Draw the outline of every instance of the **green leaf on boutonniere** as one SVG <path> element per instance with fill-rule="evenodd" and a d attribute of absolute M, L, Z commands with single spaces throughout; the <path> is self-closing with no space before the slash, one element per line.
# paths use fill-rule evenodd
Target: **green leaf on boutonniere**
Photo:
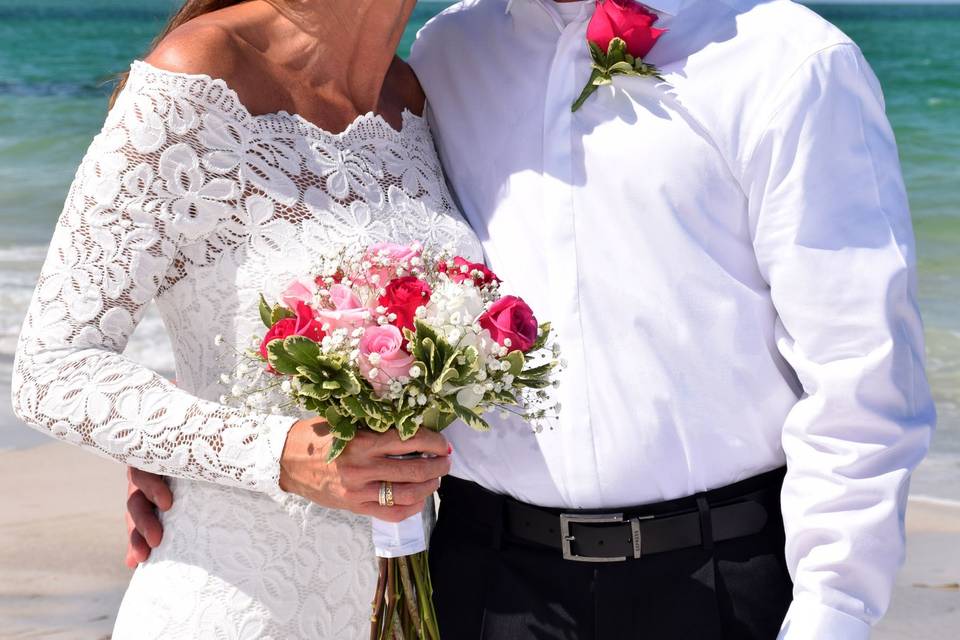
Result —
<path fill-rule="evenodd" d="M 605 67 L 607 66 L 606 61 L 606 54 L 596 43 L 592 42 L 588 42 L 593 60 L 598 65 Z"/>
<path fill-rule="evenodd" d="M 591 76 L 587 84 L 572 106 L 572 112 L 578 111 L 592 94 L 596 92 L 599 87 L 612 84 L 614 76 L 620 75 L 630 77 L 652 77 L 664 81 L 657 68 L 630 54 L 626 43 L 623 39 L 614 37 L 609 43 L 607 52 L 603 52 L 598 45 L 593 42 L 588 42 L 593 61 Z"/>
<path fill-rule="evenodd" d="M 627 50 L 626 42 L 620 38 L 613 38 L 610 42 L 608 48 L 607 56 L 608 68 L 620 62 L 624 62 L 626 60 Z"/>
<path fill-rule="evenodd" d="M 607 72 L 611 75 L 618 74 L 628 75 L 632 74 L 636 71 L 633 65 L 625 61 L 621 61 L 616 63 L 609 68 Z"/>

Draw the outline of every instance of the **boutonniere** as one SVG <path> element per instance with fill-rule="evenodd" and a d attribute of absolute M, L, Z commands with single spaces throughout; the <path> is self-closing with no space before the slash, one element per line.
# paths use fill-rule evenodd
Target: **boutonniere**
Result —
<path fill-rule="evenodd" d="M 597 0 L 596 10 L 588 26 L 587 39 L 593 61 L 591 77 L 580 96 L 572 105 L 572 110 L 576 112 L 600 86 L 611 84 L 614 76 L 652 77 L 663 81 L 657 68 L 643 60 L 666 30 L 652 26 L 659 19 L 657 15 L 633 0 Z"/>

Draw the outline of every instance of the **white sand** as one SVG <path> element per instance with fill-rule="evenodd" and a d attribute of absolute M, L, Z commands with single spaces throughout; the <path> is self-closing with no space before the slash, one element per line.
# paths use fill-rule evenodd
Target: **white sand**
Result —
<path fill-rule="evenodd" d="M 0 638 L 107 638 L 130 573 L 123 564 L 125 545 L 123 518 L 125 487 L 122 467 L 59 442 L 27 450 L 0 453 Z M 873 638 L 880 640 L 930 640 L 960 637 L 960 506 L 954 503 L 913 498 L 908 514 L 908 563 L 899 578 L 889 616 L 879 625 Z"/>
<path fill-rule="evenodd" d="M 13 451 L 0 454 L 0 620 L 0 638 L 108 638 L 130 573 L 124 565 L 125 540 L 123 518 L 125 499 L 124 471 L 121 466 L 68 445 L 53 443 L 25 451 Z"/>

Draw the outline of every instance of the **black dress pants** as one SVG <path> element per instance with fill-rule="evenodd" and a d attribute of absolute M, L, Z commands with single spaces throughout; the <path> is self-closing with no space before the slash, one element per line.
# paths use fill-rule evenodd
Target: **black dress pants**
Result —
<path fill-rule="evenodd" d="M 560 551 L 520 540 L 503 529 L 503 497 L 486 491 L 486 499 L 476 500 L 479 486 L 456 479 L 444 480 L 438 522 L 431 541 L 431 569 L 442 640 L 576 640 L 677 639 L 774 640 L 792 598 L 792 584 L 784 561 L 784 534 L 778 499 L 783 472 L 775 472 L 704 494 L 656 505 L 659 513 L 694 511 L 701 505 L 766 486 L 768 521 L 760 533 L 724 541 L 704 540 L 701 546 L 654 554 L 621 562 L 596 564 L 563 559 Z"/>

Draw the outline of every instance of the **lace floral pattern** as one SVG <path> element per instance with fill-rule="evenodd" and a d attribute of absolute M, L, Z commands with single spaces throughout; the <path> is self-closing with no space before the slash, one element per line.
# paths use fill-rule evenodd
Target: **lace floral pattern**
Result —
<path fill-rule="evenodd" d="M 214 334 L 243 345 L 257 326 L 256 296 L 308 269 L 313 256 L 347 244 L 392 241 L 448 246 L 479 260 L 480 246 L 452 203 L 425 120 L 406 112 L 400 132 L 376 115 L 361 116 L 344 134 L 330 135 L 295 114 L 251 115 L 224 82 L 204 76 L 169 73 L 140 62 L 133 65 L 128 85 L 81 164 L 58 225 L 24 328 L 14 369 L 14 406 L 19 417 L 51 434 L 133 466 L 175 477 L 176 507 L 165 517 L 168 534 L 152 560 L 138 571 L 122 606 L 116 637 L 363 637 L 374 573 L 367 520 L 325 510 L 277 490 L 279 459 L 286 433 L 295 418 L 223 406 L 215 400 L 224 392 L 218 374 L 233 367 L 229 354 L 214 347 Z M 175 347 L 177 387 L 120 355 L 150 300 L 156 300 Z"/>

